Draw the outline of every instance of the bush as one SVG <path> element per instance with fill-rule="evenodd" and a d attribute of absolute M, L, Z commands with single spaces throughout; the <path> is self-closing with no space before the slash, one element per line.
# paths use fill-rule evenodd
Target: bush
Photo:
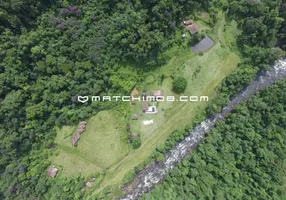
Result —
<path fill-rule="evenodd" d="M 134 149 L 136 149 L 140 147 L 141 145 L 141 141 L 140 136 L 135 136 L 137 137 L 132 137 L 132 141 L 131 142 Z"/>
<path fill-rule="evenodd" d="M 185 90 L 187 86 L 187 81 L 184 77 L 180 76 L 177 77 L 176 76 L 173 82 L 173 90 L 177 93 L 183 93 Z"/>

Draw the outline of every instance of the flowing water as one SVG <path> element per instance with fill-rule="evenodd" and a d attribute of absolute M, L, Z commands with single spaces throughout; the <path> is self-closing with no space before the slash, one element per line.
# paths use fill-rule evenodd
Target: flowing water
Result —
<path fill-rule="evenodd" d="M 275 65 L 268 71 L 262 74 L 258 75 L 254 81 L 224 107 L 221 113 L 216 114 L 214 117 L 204 120 L 201 124 L 194 128 L 185 139 L 177 144 L 170 152 L 166 153 L 164 161 L 153 163 L 147 166 L 135 176 L 132 182 L 124 186 L 125 196 L 120 199 L 125 200 L 134 200 L 139 198 L 143 194 L 150 191 L 153 187 L 161 181 L 166 173 L 173 168 L 187 156 L 190 152 L 193 149 L 200 143 L 205 136 L 215 125 L 217 121 L 223 119 L 227 114 L 231 112 L 236 105 L 241 103 L 245 101 L 255 94 L 259 89 L 264 88 L 271 85 L 278 80 L 282 78 L 286 78 L 286 59 L 284 60 L 277 61 Z"/>

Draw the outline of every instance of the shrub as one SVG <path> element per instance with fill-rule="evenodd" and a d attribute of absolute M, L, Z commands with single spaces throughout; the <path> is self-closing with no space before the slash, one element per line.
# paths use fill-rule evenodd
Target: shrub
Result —
<path fill-rule="evenodd" d="M 177 77 L 176 76 L 173 82 L 173 90 L 177 93 L 183 93 L 185 90 L 187 86 L 187 81 L 184 77 L 180 76 Z"/>

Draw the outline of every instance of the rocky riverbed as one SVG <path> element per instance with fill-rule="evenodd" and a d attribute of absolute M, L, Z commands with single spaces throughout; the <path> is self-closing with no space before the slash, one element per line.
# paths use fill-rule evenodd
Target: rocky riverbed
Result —
<path fill-rule="evenodd" d="M 245 101 L 255 94 L 255 93 L 261 89 L 271 85 L 278 80 L 286 77 L 286 59 L 275 62 L 274 66 L 271 67 L 271 69 L 257 76 L 256 79 L 227 104 L 228 105 L 223 108 L 222 112 L 217 114 L 213 117 L 203 121 L 201 124 L 194 128 L 185 139 L 177 144 L 170 152 L 166 153 L 164 161 L 153 163 L 147 166 L 135 176 L 132 182 L 124 186 L 124 191 L 126 195 L 120 199 L 124 200 L 134 200 L 139 198 L 143 194 L 150 191 L 153 187 L 161 181 L 166 173 L 173 168 L 187 156 L 190 152 L 193 149 L 200 143 L 205 136 L 215 125 L 217 121 L 222 119 L 233 110 L 235 106 Z"/>

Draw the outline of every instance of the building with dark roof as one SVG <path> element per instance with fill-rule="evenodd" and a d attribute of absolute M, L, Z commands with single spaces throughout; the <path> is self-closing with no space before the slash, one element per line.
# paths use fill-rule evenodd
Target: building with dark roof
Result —
<path fill-rule="evenodd" d="M 189 25 L 193 24 L 193 20 L 185 20 L 184 19 L 183 24 L 187 26 L 188 25 Z"/>
<path fill-rule="evenodd" d="M 137 114 L 133 114 L 132 116 L 132 120 L 137 120 L 138 119 L 138 115 Z"/>
<path fill-rule="evenodd" d="M 49 177 L 50 177 L 54 178 L 56 175 L 58 171 L 58 169 L 54 166 L 53 165 L 49 167 L 47 171 L 49 171 L 47 173 Z"/>
<path fill-rule="evenodd" d="M 198 33 L 198 29 L 196 25 L 194 24 L 190 24 L 192 25 L 188 25 L 187 28 L 192 35 Z"/>
<path fill-rule="evenodd" d="M 79 128 L 84 129 L 85 129 L 86 125 L 85 124 L 81 124 L 80 126 L 79 124 Z"/>
<path fill-rule="evenodd" d="M 142 104 L 142 111 L 145 113 L 148 109 L 149 108 L 148 103 L 147 101 L 143 101 Z"/>
<path fill-rule="evenodd" d="M 72 146 L 76 146 L 77 143 L 80 138 L 80 134 L 78 132 L 73 136 L 72 141 Z"/>
<path fill-rule="evenodd" d="M 80 134 L 82 134 L 84 132 L 87 122 L 83 121 L 81 121 L 78 128 L 75 133 L 72 139 L 71 138 L 72 146 L 76 146 L 77 143 L 80 138 Z"/>
<path fill-rule="evenodd" d="M 152 91 L 151 94 L 151 96 L 155 97 L 155 101 L 157 99 L 162 99 L 163 97 L 163 91 L 159 90 L 155 90 L 157 91 Z"/>
<path fill-rule="evenodd" d="M 205 51 L 209 49 L 213 46 L 214 46 L 215 42 L 210 38 L 207 35 L 206 37 L 202 39 L 199 43 L 192 47 L 192 51 L 193 53 Z"/>
<path fill-rule="evenodd" d="M 84 132 L 85 129 L 81 128 L 79 128 L 78 127 L 77 132 L 81 133 Z"/>

